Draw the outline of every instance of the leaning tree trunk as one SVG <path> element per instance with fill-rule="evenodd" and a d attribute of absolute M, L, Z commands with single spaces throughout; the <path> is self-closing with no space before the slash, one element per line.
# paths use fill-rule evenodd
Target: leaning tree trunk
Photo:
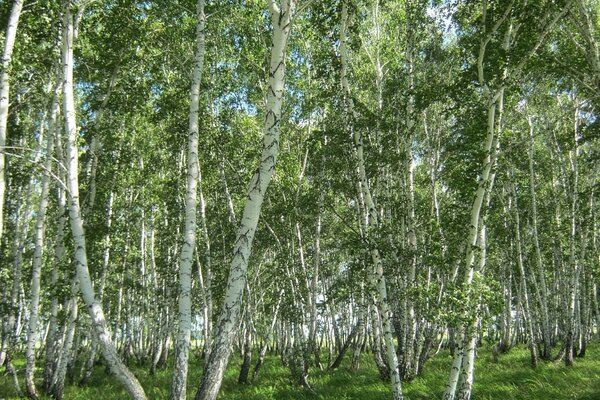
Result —
<path fill-rule="evenodd" d="M 295 0 L 281 0 L 279 5 L 271 0 L 270 5 L 272 16 L 273 40 L 269 70 L 269 84 L 267 96 L 267 107 L 265 115 L 264 132 L 260 165 L 250 181 L 246 203 L 236 237 L 224 301 L 218 323 L 213 345 L 199 389 L 195 397 L 196 400 L 214 400 L 218 393 L 231 350 L 230 348 L 236 334 L 236 330 L 239 320 L 243 294 L 246 282 L 246 272 L 262 204 L 264 196 L 273 175 L 279 148 L 279 135 L 282 103 L 284 90 L 285 57 L 287 41 L 290 32 Z"/>
<path fill-rule="evenodd" d="M 196 228 L 197 194 L 199 171 L 198 146 L 199 126 L 199 108 L 200 86 L 203 71 L 205 44 L 204 25 L 205 27 L 204 0 L 198 0 L 196 12 L 197 16 L 196 49 L 195 60 L 193 72 L 190 99 L 189 122 L 187 182 L 185 205 L 186 210 L 185 219 L 184 239 L 181 249 L 179 271 L 179 321 L 178 334 L 175 345 L 175 354 L 170 400 L 185 400 L 186 392 L 189 352 L 191 337 L 191 294 L 192 266 L 194 258 L 194 250 L 196 246 Z"/>
<path fill-rule="evenodd" d="M 89 271 L 86 250 L 86 242 L 79 199 L 78 164 L 78 137 L 73 89 L 73 56 L 74 34 L 74 19 L 71 9 L 70 1 L 63 4 L 63 36 L 62 47 L 63 69 L 63 101 L 65 128 L 68 140 L 67 151 L 67 171 L 68 205 L 70 222 L 75 248 L 74 256 L 77 274 L 83 299 L 87 307 L 92 324 L 103 355 L 115 376 L 125 387 L 131 397 L 137 400 L 146 399 L 144 391 L 136 378 L 121 361 L 111 340 L 102 308 L 95 295 Z"/>

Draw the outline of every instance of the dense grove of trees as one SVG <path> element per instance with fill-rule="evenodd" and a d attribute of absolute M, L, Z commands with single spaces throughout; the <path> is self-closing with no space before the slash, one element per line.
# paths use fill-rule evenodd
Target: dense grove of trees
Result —
<path fill-rule="evenodd" d="M 13 0 L 0 3 L 3 54 L 0 81 L 0 359 L 18 391 L 35 400 L 43 391 L 60 400 L 67 382 L 87 383 L 98 360 L 106 364 L 134 399 L 148 398 L 129 366 L 135 363 L 154 371 L 173 365 L 171 400 L 185 399 L 189 357 L 204 357 L 204 373 L 194 398 L 215 400 L 232 350 L 243 358 L 238 381 L 246 384 L 259 374 L 266 352 L 275 352 L 289 369 L 291 380 L 311 391 L 309 370 L 338 367 L 346 356 L 358 370 L 361 352 L 370 352 L 394 400 L 403 399 L 402 384 L 422 373 L 430 356 L 441 350 L 454 357 L 443 400 L 470 400 L 477 345 L 491 343 L 497 358 L 519 343 L 529 347 L 532 365 L 559 358 L 571 367 L 600 328 L 600 137 L 597 116 L 600 103 L 600 3 L 596 0 L 257 0 L 233 1 Z M 14 373 L 13 358 L 26 355 L 25 383 Z"/>

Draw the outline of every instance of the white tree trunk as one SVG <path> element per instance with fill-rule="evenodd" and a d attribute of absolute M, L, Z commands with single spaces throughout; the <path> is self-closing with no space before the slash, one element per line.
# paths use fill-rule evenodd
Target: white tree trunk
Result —
<path fill-rule="evenodd" d="M 538 359 L 538 349 L 535 332 L 537 331 L 531 304 L 531 295 L 525 272 L 523 244 L 522 243 L 521 233 L 520 212 L 518 202 L 517 190 L 516 190 L 513 178 L 512 167 L 509 173 L 510 180 L 512 180 L 510 184 L 514 203 L 515 243 L 516 241 L 517 255 L 517 263 L 521 279 L 522 291 L 524 302 L 525 323 L 528 330 L 529 340 L 529 344 L 531 355 L 531 364 L 533 368 L 537 367 Z"/>
<path fill-rule="evenodd" d="M 69 2 L 65 2 L 63 8 L 63 39 L 62 48 L 63 70 L 63 106 L 65 114 L 65 129 L 68 139 L 66 167 L 67 171 L 68 203 L 70 222 L 75 248 L 75 262 L 77 274 L 83 299 L 86 305 L 103 355 L 111 370 L 133 398 L 137 400 L 146 399 L 145 392 L 135 377 L 121 361 L 111 340 L 102 308 L 95 295 L 88 267 L 85 236 L 79 200 L 78 163 L 78 137 L 73 89 L 73 61 L 74 21 Z"/>
<path fill-rule="evenodd" d="M 16 33 L 23 4 L 23 0 L 15 0 L 12 7 L 7 26 L 5 37 L 4 49 L 2 59 L 2 65 L 0 71 L 0 239 L 2 238 L 3 230 L 3 208 L 6 188 L 5 183 L 5 161 L 4 146 L 6 145 L 7 131 L 7 123 L 9 106 L 10 78 L 10 71 L 12 54 L 16 37 Z"/>
<path fill-rule="evenodd" d="M 350 121 L 349 127 L 352 134 L 356 153 L 359 181 L 360 195 L 363 199 L 366 213 L 365 236 L 368 241 L 370 236 L 369 232 L 378 228 L 378 214 L 371 194 L 370 185 L 366 174 L 364 156 L 363 141 L 360 129 L 354 129 L 353 122 L 357 117 L 347 76 L 348 63 L 347 32 L 349 24 L 348 6 L 345 1 L 342 6 L 342 19 L 340 29 L 341 83 L 347 106 L 347 110 Z M 373 269 L 370 275 L 378 294 L 377 304 L 381 314 L 383 332 L 386 354 L 394 400 L 401 400 L 403 396 L 397 358 L 392 333 L 391 312 L 387 297 L 387 289 L 383 266 L 383 261 L 377 248 L 372 248 L 370 252 L 373 263 Z M 378 61 L 376 70 L 381 74 L 381 69 Z"/>
<path fill-rule="evenodd" d="M 54 399 L 61 400 L 63 395 L 67 366 L 71 359 L 76 327 L 76 322 L 78 314 L 78 304 L 77 297 L 79 289 L 79 285 L 76 277 L 71 284 L 71 299 L 65 304 L 64 309 L 69 308 L 69 316 L 64 337 L 62 348 L 59 354 L 55 369 L 52 378 L 51 386 L 49 391 Z"/>
<path fill-rule="evenodd" d="M 30 313 L 28 327 L 28 336 L 26 352 L 26 390 L 29 397 L 33 398 L 37 398 L 36 390 L 34 381 L 35 359 L 35 347 L 37 340 L 37 331 L 39 308 L 40 286 L 40 279 L 44 246 L 45 221 L 49 190 L 50 178 L 49 174 L 52 164 L 52 157 L 54 145 L 54 132 L 57 122 L 59 107 L 59 89 L 60 85 L 56 85 L 52 101 L 47 138 L 46 155 L 44 163 L 44 168 L 45 172 L 42 177 L 40 197 L 35 228 L 34 251 L 32 270 L 30 304 Z"/>
<path fill-rule="evenodd" d="M 196 245 L 196 222 L 199 169 L 198 147 L 199 127 L 199 109 L 200 87 L 203 70 L 205 47 L 205 36 L 204 31 L 205 27 L 204 0 L 198 0 L 196 12 L 197 17 L 196 38 L 196 49 L 192 79 L 190 99 L 186 195 L 185 204 L 186 209 L 184 235 L 180 256 L 179 271 L 179 323 L 178 332 L 175 344 L 175 354 L 170 400 L 185 400 L 186 393 L 189 351 L 191 336 L 191 296 L 192 266 L 194 259 L 194 252 Z"/>
<path fill-rule="evenodd" d="M 218 393 L 230 353 L 230 346 L 234 339 L 240 315 L 243 293 L 246 282 L 246 272 L 262 204 L 268 186 L 273 175 L 279 150 L 279 135 L 282 103 L 284 91 L 285 58 L 287 41 L 290 32 L 295 0 L 281 0 L 279 5 L 271 0 L 270 5 L 272 15 L 273 39 L 269 69 L 269 85 L 267 95 L 267 106 L 263 131 L 263 141 L 260 165 L 250 181 L 247 198 L 236 237 L 223 306 L 219 318 L 216 334 L 200 387 L 195 397 L 196 400 L 214 400 Z"/>
<path fill-rule="evenodd" d="M 537 208 L 534 162 L 535 146 L 534 125 L 532 117 L 528 117 L 530 145 L 528 154 L 529 164 L 529 181 L 531 200 L 531 207 L 532 233 L 535 251 L 535 258 L 540 286 L 539 291 L 541 292 L 542 302 L 541 300 L 542 326 L 543 351 L 542 355 L 544 359 L 550 358 L 551 337 L 551 333 L 547 300 L 548 298 L 548 291 L 545 277 L 543 261 L 539 242 Z"/>
<path fill-rule="evenodd" d="M 492 170 L 497 150 L 497 143 L 495 135 L 495 115 L 497 106 L 495 102 L 489 101 L 487 109 L 487 134 L 485 146 L 485 150 L 486 154 L 482 163 L 482 169 L 474 199 L 471 209 L 469 231 L 467 239 L 466 264 L 465 275 L 462 281 L 469 294 L 472 283 L 476 268 L 476 252 L 478 249 L 477 244 L 480 231 L 481 212 L 485 196 L 489 190 L 492 183 Z M 472 339 L 476 336 L 476 332 L 469 328 L 472 324 L 466 324 L 464 335 L 460 343 L 458 350 L 455 354 L 450 373 L 449 380 L 444 393 L 444 400 L 454 400 L 463 361 L 464 360 L 470 360 L 470 352 L 474 352 L 475 343 Z"/>
<path fill-rule="evenodd" d="M 578 288 L 579 284 L 580 263 L 577 245 L 577 239 L 579 234 L 578 217 L 579 174 L 580 140 L 580 128 L 578 99 L 572 99 L 576 102 L 574 114 L 574 149 L 569 153 L 570 175 L 571 187 L 566 186 L 569 195 L 570 205 L 568 209 L 568 214 L 570 221 L 569 252 L 569 267 L 566 274 L 568 280 L 567 287 L 567 299 L 568 305 L 567 309 L 565 346 L 565 366 L 573 366 L 574 341 L 576 328 L 575 313 L 577 302 L 579 298 Z M 564 182 L 569 182 L 565 173 Z"/>
<path fill-rule="evenodd" d="M 58 343 L 60 342 L 58 327 L 58 299 L 56 295 L 52 298 L 50 313 L 49 331 L 47 336 L 45 368 L 44 369 L 44 388 L 49 394 L 53 383 L 53 379 L 58 363 L 56 359 L 58 355 L 59 349 Z M 66 206 L 66 195 L 65 188 L 59 185 L 57 189 L 57 210 L 58 220 L 55 232 L 55 244 L 53 261 L 54 265 L 51 277 L 51 285 L 57 285 L 59 269 L 63 262 L 65 254 L 65 245 L 64 241 L 65 235 L 66 218 L 65 214 Z M 57 162 L 64 164 L 64 156 L 61 130 L 58 123 L 54 132 L 55 136 L 55 149 Z M 66 172 L 60 167 L 57 172 L 58 177 L 64 182 L 66 181 Z"/>

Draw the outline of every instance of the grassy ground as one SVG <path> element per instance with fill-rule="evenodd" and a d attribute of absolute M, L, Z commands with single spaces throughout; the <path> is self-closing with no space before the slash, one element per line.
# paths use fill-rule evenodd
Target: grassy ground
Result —
<path fill-rule="evenodd" d="M 475 372 L 474 400 L 561 400 L 565 399 L 600 400 L 600 346 L 596 345 L 589 349 L 585 359 L 576 359 L 574 368 L 567 369 L 560 363 L 541 363 L 537 370 L 532 370 L 529 365 L 529 354 L 526 349 L 518 348 L 501 357 L 498 363 L 492 363 L 490 352 L 485 349 L 479 351 Z M 281 366 L 278 358 L 268 358 L 258 380 L 251 385 L 237 385 L 238 362 L 234 360 L 229 364 L 219 400 L 302 400 L 390 400 L 391 391 L 386 383 L 379 381 L 371 355 L 367 354 L 363 359 L 360 371 L 353 374 L 345 363 L 336 371 L 314 371 L 308 378 L 317 394 L 312 394 L 290 384 L 288 369 Z M 406 400 L 441 399 L 447 378 L 451 360 L 447 354 L 440 354 L 427 363 L 424 375 L 403 386 Z M 129 397 L 114 378 L 107 375 L 103 367 L 98 367 L 89 386 L 85 387 L 68 386 L 65 390 L 65 400 L 120 400 Z M 150 399 L 168 399 L 171 371 L 160 371 L 153 377 L 149 376 L 146 369 L 134 369 Z M 195 360 L 190 367 L 188 398 L 193 398 L 200 376 L 200 363 Z M 15 399 L 11 379 L 3 374 L 0 378 L 0 399 Z M 16 360 L 15 365 L 23 382 L 23 360 Z"/>

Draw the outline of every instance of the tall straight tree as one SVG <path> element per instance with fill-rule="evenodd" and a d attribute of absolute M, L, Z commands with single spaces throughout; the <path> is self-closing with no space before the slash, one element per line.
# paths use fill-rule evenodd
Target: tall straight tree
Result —
<path fill-rule="evenodd" d="M 197 17 L 196 40 L 196 51 L 192 79 L 190 99 L 186 190 L 184 239 L 182 244 L 180 256 L 179 275 L 179 324 L 172 380 L 170 400 L 185 400 L 187 379 L 189 351 L 191 336 L 191 292 L 192 266 L 194 258 L 194 251 L 196 244 L 196 227 L 197 195 L 199 172 L 198 145 L 199 127 L 199 106 L 200 86 L 203 70 L 205 47 L 205 27 L 204 0 L 198 0 L 196 12 Z"/>
<path fill-rule="evenodd" d="M 46 158 L 44 164 L 45 173 L 42 178 L 40 196 L 35 229 L 35 246 L 32 267 L 31 292 L 30 305 L 30 315 L 28 327 L 28 336 L 26 354 L 26 390 L 29 397 L 35 399 L 38 397 L 35 386 L 34 380 L 35 358 L 35 347 L 37 340 L 38 323 L 40 292 L 40 282 L 43 252 L 44 248 L 45 218 L 49 199 L 50 179 L 50 172 L 52 165 L 52 157 L 54 146 L 54 140 L 55 128 L 58 120 L 59 106 L 60 85 L 56 83 L 51 105 L 50 117 L 48 123 L 48 127 L 46 151 Z"/>
<path fill-rule="evenodd" d="M 270 0 L 269 5 L 273 32 L 268 81 L 267 97 L 260 164 L 251 179 L 247 194 L 247 198 L 236 236 L 223 305 L 219 317 L 215 338 L 200 386 L 195 397 L 196 400 L 214 400 L 220 388 L 239 320 L 243 294 L 246 283 L 246 273 L 262 204 L 267 189 L 273 175 L 279 150 L 279 143 L 281 112 L 284 90 L 285 65 L 287 41 L 290 33 L 296 0 Z"/>
<path fill-rule="evenodd" d="M 12 54 L 16 37 L 17 29 L 23 4 L 23 0 L 15 0 L 12 7 L 10 14 L 5 37 L 4 49 L 1 62 L 0 77 L 0 239 L 2 238 L 3 230 L 3 209 L 5 194 L 5 160 L 4 147 L 6 143 L 7 131 L 7 124 L 9 105 L 10 71 Z"/>
<path fill-rule="evenodd" d="M 86 250 L 86 241 L 79 199 L 79 183 L 78 179 L 79 169 L 78 161 L 79 153 L 75 104 L 73 86 L 73 74 L 74 58 L 73 54 L 75 35 L 75 20 L 72 9 L 73 5 L 70 1 L 63 1 L 62 61 L 63 65 L 63 103 L 65 127 L 67 138 L 66 165 L 67 173 L 68 205 L 70 222 L 75 248 L 74 260 L 82 296 L 87 308 L 103 355 L 109 367 L 119 381 L 125 386 L 131 397 L 137 400 L 145 400 L 146 396 L 143 389 L 136 378 L 129 370 L 120 359 L 115 346 L 111 340 L 104 314 L 100 303 L 96 298 L 89 271 Z M 78 16 L 83 14 L 79 8 Z"/>

